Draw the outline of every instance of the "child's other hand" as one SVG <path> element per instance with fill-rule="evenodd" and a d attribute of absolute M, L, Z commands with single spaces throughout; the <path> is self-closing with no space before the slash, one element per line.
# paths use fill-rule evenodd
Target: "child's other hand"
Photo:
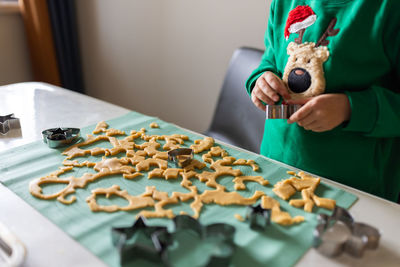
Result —
<path fill-rule="evenodd" d="M 267 71 L 258 78 L 254 87 L 251 94 L 251 98 L 254 104 L 261 110 L 265 111 L 265 105 L 261 102 L 263 102 L 269 105 L 273 105 L 279 100 L 281 95 L 285 99 L 290 99 L 289 93 L 285 85 L 281 79 L 272 72 Z"/>
<path fill-rule="evenodd" d="M 351 109 L 348 97 L 344 94 L 325 94 L 306 99 L 288 101 L 288 104 L 304 104 L 304 106 L 291 116 L 288 121 L 288 124 L 295 123 L 307 130 L 310 130 L 316 132 L 322 132 L 331 130 L 345 121 L 350 120 Z"/>

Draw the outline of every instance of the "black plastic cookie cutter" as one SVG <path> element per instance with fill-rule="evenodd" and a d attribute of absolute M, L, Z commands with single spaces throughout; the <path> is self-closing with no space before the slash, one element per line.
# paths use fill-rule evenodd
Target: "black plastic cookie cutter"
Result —
<path fill-rule="evenodd" d="M 178 166 L 183 168 L 189 165 L 192 161 L 194 156 L 194 152 L 193 149 L 189 148 L 178 148 L 176 149 L 175 149 L 168 151 L 168 160 L 173 162 Z"/>
<path fill-rule="evenodd" d="M 173 220 L 174 227 L 173 231 L 169 232 L 166 227 L 154 226 L 148 226 L 145 217 L 139 217 L 131 227 L 123 228 L 112 228 L 112 239 L 114 244 L 119 250 L 121 266 L 134 266 L 135 262 L 139 259 L 152 262 L 164 266 L 171 266 L 171 255 L 177 254 L 179 257 L 187 252 L 187 247 L 183 248 L 179 244 L 180 234 L 185 233 L 192 233 L 190 242 L 205 242 L 207 246 L 213 246 L 213 249 L 205 252 L 202 256 L 202 260 L 205 262 L 204 266 L 229 266 L 231 259 L 235 250 L 235 246 L 233 240 L 235 229 L 233 226 L 222 223 L 212 224 L 204 226 L 195 219 L 187 215 L 178 215 Z"/>
<path fill-rule="evenodd" d="M 17 117 L 16 119 L 13 113 L 8 115 L 2 116 L 0 116 L 0 134 L 5 135 L 12 129 L 17 129 L 21 128 L 19 119 Z"/>
<path fill-rule="evenodd" d="M 355 257 L 361 257 L 366 249 L 375 249 L 378 247 L 381 234 L 377 229 L 367 224 L 355 222 L 352 216 L 346 209 L 336 206 L 332 214 L 333 215 L 320 214 L 318 220 L 320 221 L 314 231 L 313 238 L 313 246 L 322 254 L 329 257 L 333 257 L 338 256 L 344 252 Z"/>
<path fill-rule="evenodd" d="M 289 119 L 291 115 L 292 115 L 301 108 L 301 105 L 293 104 L 295 105 L 280 104 L 282 105 L 266 105 L 266 119 Z"/>
<path fill-rule="evenodd" d="M 56 148 L 64 146 L 78 142 L 81 138 L 80 137 L 80 129 L 78 128 L 52 128 L 42 131 L 43 142 L 47 144 L 50 148 Z"/>

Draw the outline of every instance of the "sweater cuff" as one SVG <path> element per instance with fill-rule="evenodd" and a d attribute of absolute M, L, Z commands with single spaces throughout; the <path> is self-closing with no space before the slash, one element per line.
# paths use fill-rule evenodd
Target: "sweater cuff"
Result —
<path fill-rule="evenodd" d="M 264 72 L 262 72 L 252 77 L 246 81 L 246 84 L 247 92 L 250 96 L 251 94 L 251 93 L 254 87 L 257 80 Z"/>
<path fill-rule="evenodd" d="M 351 109 L 351 116 L 349 122 L 343 128 L 343 130 L 348 131 L 368 133 L 372 131 L 375 125 L 377 118 L 378 114 L 377 113 L 378 111 L 375 94 L 373 90 L 365 90 L 367 91 L 354 92 L 350 92 L 346 91 L 345 93 L 348 97 L 350 103 Z"/>
<path fill-rule="evenodd" d="M 245 84 L 248 93 L 251 97 L 251 93 L 253 89 L 258 78 L 263 74 L 268 71 L 272 72 L 277 75 L 275 70 L 272 68 L 268 67 L 261 70 L 257 70 L 257 72 L 253 73 L 252 74 L 247 80 Z"/>

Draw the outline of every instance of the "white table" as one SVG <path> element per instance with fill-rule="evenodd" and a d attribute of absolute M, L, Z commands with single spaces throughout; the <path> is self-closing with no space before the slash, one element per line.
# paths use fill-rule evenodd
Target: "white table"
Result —
<path fill-rule="evenodd" d="M 73 126 L 79 128 L 126 114 L 129 110 L 100 100 L 44 83 L 37 83 L 31 82 L 4 86 L 0 86 L 0 115 L 14 113 L 21 123 L 21 131 L 13 131 L 8 138 L 0 137 L 0 151 L 42 139 L 41 131 L 48 128 Z M 25 245 L 28 252 L 24 267 L 68 266 L 103 267 L 105 264 L 25 202 L 0 183 L 0 221 L 8 227 Z M 335 185 L 356 195 L 360 198 L 350 210 L 356 220 L 366 222 L 378 228 L 383 232 L 379 248 L 374 251 L 366 251 L 364 258 L 358 259 L 345 255 L 333 259 L 327 258 L 319 254 L 313 249 L 309 250 L 298 263 L 297 266 L 400 266 L 400 205 L 382 199 L 323 178 L 326 183 Z"/>

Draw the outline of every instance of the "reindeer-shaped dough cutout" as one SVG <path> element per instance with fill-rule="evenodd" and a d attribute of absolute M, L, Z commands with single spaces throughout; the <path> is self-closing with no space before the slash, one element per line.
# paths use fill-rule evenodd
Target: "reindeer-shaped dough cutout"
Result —
<path fill-rule="evenodd" d="M 333 18 L 326 30 L 317 43 L 310 42 L 302 43 L 302 40 L 305 29 L 305 27 L 294 27 L 294 30 L 290 31 L 293 27 L 289 28 L 290 33 L 298 33 L 299 37 L 295 39 L 295 42 L 288 43 L 287 52 L 289 56 L 290 56 L 286 65 L 283 76 L 283 82 L 286 84 L 293 99 L 317 96 L 324 93 L 326 84 L 324 74 L 323 63 L 328 59 L 330 54 L 327 47 L 329 41 L 325 39 L 330 36 L 336 36 L 340 30 L 334 29 L 337 19 Z M 306 27 L 311 25 L 307 23 Z"/>

